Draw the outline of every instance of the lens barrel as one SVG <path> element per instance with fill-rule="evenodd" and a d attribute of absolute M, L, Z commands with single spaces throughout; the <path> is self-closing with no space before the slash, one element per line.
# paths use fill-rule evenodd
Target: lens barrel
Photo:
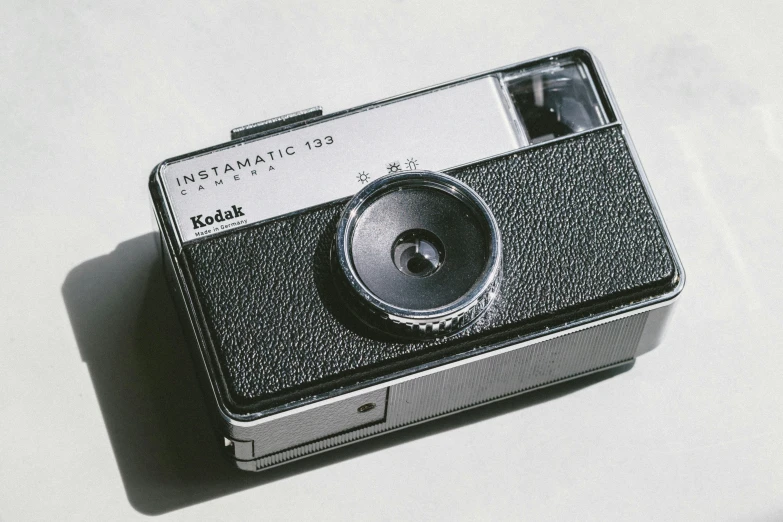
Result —
<path fill-rule="evenodd" d="M 502 260 L 502 247 L 499 229 L 489 208 L 470 187 L 450 176 L 430 171 L 410 171 L 385 176 L 368 185 L 351 199 L 339 220 L 334 246 L 332 262 L 349 307 L 362 321 L 393 335 L 417 338 L 451 334 L 473 322 L 490 306 L 498 291 Z"/>

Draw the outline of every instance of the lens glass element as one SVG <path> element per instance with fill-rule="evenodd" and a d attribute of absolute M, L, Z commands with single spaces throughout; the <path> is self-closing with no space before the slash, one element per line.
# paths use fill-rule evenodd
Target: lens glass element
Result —
<path fill-rule="evenodd" d="M 443 262 L 445 255 L 443 244 L 437 236 L 427 230 L 419 229 L 412 229 L 400 234 L 394 242 L 392 250 L 392 259 L 398 270 L 404 274 L 414 277 L 427 277 L 436 272 Z"/>
<path fill-rule="evenodd" d="M 502 249 L 499 230 L 488 206 L 469 186 L 451 176 L 429 171 L 412 171 L 382 176 L 358 192 L 345 207 L 337 225 L 332 261 L 345 302 L 359 318 L 373 327 L 407 337 L 436 336 L 462 329 L 482 314 L 494 300 L 500 280 Z"/>
<path fill-rule="evenodd" d="M 481 278 L 486 268 L 490 250 L 490 239 L 483 221 L 470 204 L 451 192 L 438 186 L 426 186 L 410 183 L 383 192 L 365 202 L 356 216 L 349 239 L 349 255 L 358 279 L 377 298 L 399 309 L 419 311 L 446 306 L 458 300 L 468 293 Z"/>

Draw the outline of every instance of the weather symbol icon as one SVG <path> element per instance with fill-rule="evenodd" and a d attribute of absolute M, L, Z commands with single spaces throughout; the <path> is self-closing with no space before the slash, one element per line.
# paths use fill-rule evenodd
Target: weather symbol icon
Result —
<path fill-rule="evenodd" d="M 363 184 L 364 184 L 370 181 L 370 176 L 367 172 L 363 171 L 357 175 L 357 180 Z"/>
<path fill-rule="evenodd" d="M 399 172 L 402 170 L 399 162 L 392 162 L 387 165 L 387 170 L 389 174 L 391 174 Z"/>
<path fill-rule="evenodd" d="M 418 166 L 418 161 L 412 158 L 409 158 L 405 163 L 407 169 L 410 170 L 415 170 Z"/>

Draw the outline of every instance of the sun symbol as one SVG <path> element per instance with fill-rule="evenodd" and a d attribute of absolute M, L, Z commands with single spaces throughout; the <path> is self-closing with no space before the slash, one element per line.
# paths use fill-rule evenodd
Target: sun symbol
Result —
<path fill-rule="evenodd" d="M 389 174 L 396 173 L 401 171 L 400 163 L 398 162 L 392 162 L 387 165 L 387 170 Z"/>
<path fill-rule="evenodd" d="M 366 172 L 362 171 L 357 176 L 358 181 L 364 184 L 370 181 L 370 175 Z"/>

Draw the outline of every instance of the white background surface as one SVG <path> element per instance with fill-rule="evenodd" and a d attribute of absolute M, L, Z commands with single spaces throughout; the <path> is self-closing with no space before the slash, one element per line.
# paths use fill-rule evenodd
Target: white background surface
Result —
<path fill-rule="evenodd" d="M 125 520 L 160 514 L 167 520 L 415 520 L 783 520 L 783 352 L 781 344 L 783 119 L 779 2 L 601 2 L 561 3 L 311 2 L 182 3 L 6 2 L 0 8 L 0 209 L 0 520 Z M 161 159 L 227 140 L 229 128 L 319 104 L 329 112 L 577 45 L 590 47 L 603 63 L 689 276 L 663 346 L 640 359 L 632 370 L 558 396 L 538 394 L 256 475 L 233 472 L 218 460 L 171 305 L 158 270 L 146 185 L 149 170 Z"/>

